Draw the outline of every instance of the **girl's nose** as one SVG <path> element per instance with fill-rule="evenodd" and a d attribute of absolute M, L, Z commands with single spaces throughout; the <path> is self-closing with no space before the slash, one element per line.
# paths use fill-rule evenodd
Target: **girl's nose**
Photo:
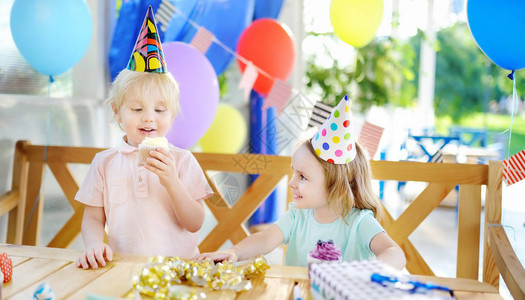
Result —
<path fill-rule="evenodd" d="M 295 173 L 294 176 L 293 174 L 289 182 L 288 183 L 289 187 L 293 188 L 295 185 L 295 180 L 294 180 L 296 176 L 295 177 Z"/>

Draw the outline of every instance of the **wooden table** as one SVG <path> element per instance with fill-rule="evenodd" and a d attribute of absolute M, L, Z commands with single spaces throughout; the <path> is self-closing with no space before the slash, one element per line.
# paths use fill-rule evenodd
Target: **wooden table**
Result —
<path fill-rule="evenodd" d="M 74 262 L 81 252 L 76 250 L 27 246 L 0 244 L 0 253 L 6 252 L 13 262 L 13 278 L 11 282 L 4 284 L 2 293 L 3 299 L 31 299 L 35 289 L 41 282 L 47 282 L 51 287 L 57 299 L 85 299 L 89 294 L 94 295 L 123 298 L 131 294 L 131 280 L 146 263 L 147 258 L 138 256 L 117 256 L 106 267 L 95 270 L 85 270 L 77 268 Z M 272 265 L 265 276 L 252 281 L 254 287 L 247 291 L 238 293 L 231 291 L 217 291 L 205 290 L 208 299 L 292 299 L 293 287 L 296 281 L 302 290 L 302 299 L 310 299 L 309 280 L 307 268 Z M 494 288 L 482 293 L 467 292 L 469 286 L 474 286 L 477 281 L 466 279 L 458 279 L 418 276 L 421 280 L 430 281 L 453 288 L 458 299 L 501 299 Z"/>

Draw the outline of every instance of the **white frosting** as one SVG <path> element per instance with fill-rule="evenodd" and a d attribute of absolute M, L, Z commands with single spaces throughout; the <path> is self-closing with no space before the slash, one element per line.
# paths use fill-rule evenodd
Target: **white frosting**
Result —
<path fill-rule="evenodd" d="M 141 145 L 148 146 L 152 146 L 166 148 L 167 150 L 168 146 L 168 142 L 167 138 L 163 137 L 157 137 L 151 138 L 147 137 L 142 141 Z"/>

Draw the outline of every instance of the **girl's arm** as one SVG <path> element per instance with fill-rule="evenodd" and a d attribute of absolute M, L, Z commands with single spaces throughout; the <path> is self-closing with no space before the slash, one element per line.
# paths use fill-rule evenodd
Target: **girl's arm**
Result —
<path fill-rule="evenodd" d="M 145 167 L 148 170 L 158 175 L 161 184 L 166 188 L 171 199 L 172 206 L 181 226 L 191 232 L 197 232 L 201 227 L 203 223 L 205 214 L 202 201 L 197 201 L 192 198 L 178 176 L 178 169 L 174 158 L 170 151 L 162 148 L 157 148 L 156 151 L 151 151 L 150 155 L 154 158 L 148 158 Z"/>
<path fill-rule="evenodd" d="M 76 263 L 77 267 L 81 267 L 85 269 L 91 268 L 96 269 L 100 266 L 106 266 L 106 261 L 111 261 L 113 254 L 111 249 L 108 245 L 104 243 L 105 230 L 104 229 L 106 220 L 103 207 L 98 207 L 86 205 L 84 211 L 81 229 L 83 239 L 85 247 L 85 252 L 77 259 Z"/>
<path fill-rule="evenodd" d="M 400 270 L 404 268 L 406 264 L 406 259 L 404 253 L 400 247 L 384 232 L 380 232 L 373 237 L 370 243 L 370 248 L 376 256 L 376 258 Z"/>
<path fill-rule="evenodd" d="M 272 224 L 267 229 L 249 236 L 231 248 L 226 250 L 209 253 L 203 253 L 196 258 L 200 260 L 208 259 L 216 261 L 221 261 L 225 260 L 233 262 L 240 260 L 244 260 L 266 254 L 272 251 L 284 241 L 284 236 L 280 228 L 276 225 Z"/>

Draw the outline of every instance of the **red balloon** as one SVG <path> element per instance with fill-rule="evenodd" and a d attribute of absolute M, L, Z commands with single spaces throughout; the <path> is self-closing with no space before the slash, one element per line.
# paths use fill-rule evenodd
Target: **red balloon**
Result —
<path fill-rule="evenodd" d="M 291 35 L 280 23 L 273 19 L 267 18 L 262 18 L 255 21 L 242 32 L 237 45 L 237 53 L 247 60 L 252 62 L 257 68 L 262 70 L 266 73 L 259 72 L 256 82 L 254 84 L 253 89 L 260 94 L 268 94 L 276 77 L 284 81 L 290 76 L 295 61 L 296 51 Z M 238 65 L 243 73 L 246 65 L 246 64 L 237 59 Z"/>

